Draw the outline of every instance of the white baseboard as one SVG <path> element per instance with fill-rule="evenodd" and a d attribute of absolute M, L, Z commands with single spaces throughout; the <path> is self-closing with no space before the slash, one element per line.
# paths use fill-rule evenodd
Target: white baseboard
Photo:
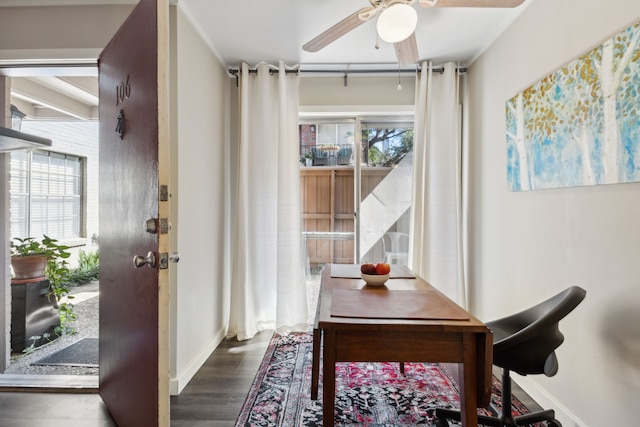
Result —
<path fill-rule="evenodd" d="M 578 417 L 573 414 L 559 402 L 550 395 L 542 388 L 528 377 L 519 376 L 512 373 L 512 380 L 518 384 L 528 395 L 544 409 L 553 409 L 557 420 L 560 421 L 563 427 L 588 427 L 586 423 L 582 422 Z"/>
<path fill-rule="evenodd" d="M 226 336 L 226 327 L 218 331 L 218 332 L 202 349 L 193 359 L 186 369 L 182 372 L 170 378 L 169 385 L 169 393 L 173 396 L 179 395 L 193 377 L 203 365 L 209 357 Z"/>

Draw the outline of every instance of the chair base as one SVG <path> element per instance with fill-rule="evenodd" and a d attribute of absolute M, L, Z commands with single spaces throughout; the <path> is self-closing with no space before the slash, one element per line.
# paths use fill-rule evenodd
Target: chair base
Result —
<path fill-rule="evenodd" d="M 555 419 L 555 414 L 554 410 L 545 410 L 537 412 L 530 413 L 515 417 L 510 417 L 507 419 L 501 416 L 488 416 L 478 415 L 478 425 L 496 427 L 506 427 L 525 426 L 540 422 L 547 422 L 547 426 L 552 427 L 562 427 L 561 423 Z M 447 419 L 457 421 L 461 420 L 460 412 L 447 409 L 437 408 L 435 413 L 436 417 L 436 427 L 444 427 L 448 426 Z"/>
<path fill-rule="evenodd" d="M 509 369 L 503 368 L 502 381 L 502 411 L 499 411 L 492 403 L 491 408 L 494 416 L 488 416 L 478 415 L 478 425 L 497 427 L 506 427 L 525 426 L 540 422 L 546 422 L 548 427 L 562 427 L 559 421 L 555 420 L 555 414 L 554 410 L 545 410 L 529 413 L 514 417 L 511 412 L 512 392 L 510 373 Z M 435 414 L 436 418 L 436 427 L 448 427 L 447 419 L 461 421 L 461 412 L 442 408 L 436 408 Z"/>

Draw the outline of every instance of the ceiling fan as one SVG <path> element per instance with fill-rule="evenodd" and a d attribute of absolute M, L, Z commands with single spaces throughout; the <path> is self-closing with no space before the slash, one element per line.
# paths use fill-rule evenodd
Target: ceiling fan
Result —
<path fill-rule="evenodd" d="M 328 45 L 342 36 L 378 15 L 377 28 L 378 36 L 384 41 L 394 44 L 399 66 L 404 66 L 418 62 L 418 53 L 415 31 L 417 23 L 417 12 L 412 6 L 416 1 L 424 8 L 445 7 L 475 7 L 508 8 L 519 6 L 525 0 L 369 0 L 370 6 L 361 9 L 339 22 L 304 45 L 303 49 L 308 52 L 316 52 Z"/>

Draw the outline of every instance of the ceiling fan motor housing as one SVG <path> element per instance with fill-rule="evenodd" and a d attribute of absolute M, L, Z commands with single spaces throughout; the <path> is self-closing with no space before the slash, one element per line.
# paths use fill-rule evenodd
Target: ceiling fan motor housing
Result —
<path fill-rule="evenodd" d="M 414 33 L 417 23 L 417 11 L 411 6 L 401 1 L 387 6 L 381 13 L 377 21 L 377 32 L 381 39 L 389 43 L 396 43 L 406 39 Z"/>

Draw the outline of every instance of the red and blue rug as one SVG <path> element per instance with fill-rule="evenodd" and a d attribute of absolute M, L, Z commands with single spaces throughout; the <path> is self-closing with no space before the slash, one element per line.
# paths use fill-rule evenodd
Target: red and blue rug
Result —
<path fill-rule="evenodd" d="M 431 426 L 434 420 L 435 407 L 460 408 L 459 391 L 454 381 L 444 368 L 437 364 L 425 363 L 405 363 L 405 374 L 400 373 L 398 363 L 339 363 L 336 367 L 336 401 L 335 426 Z M 277 334 L 272 338 L 235 426 L 322 427 L 322 377 L 320 381 L 319 399 L 315 401 L 310 399 L 312 354 L 312 334 L 294 334 L 283 336 Z M 525 413 L 529 411 L 515 398 L 513 404 L 514 413 Z M 494 378 L 493 399 L 499 399 L 499 381 Z"/>

